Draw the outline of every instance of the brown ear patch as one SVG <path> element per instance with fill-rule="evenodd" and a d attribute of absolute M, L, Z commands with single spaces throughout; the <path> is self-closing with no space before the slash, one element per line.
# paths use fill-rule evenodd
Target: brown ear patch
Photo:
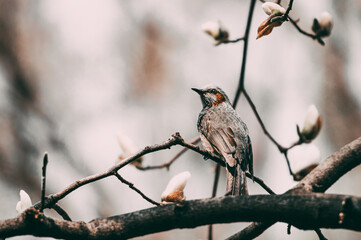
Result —
<path fill-rule="evenodd" d="M 217 101 L 213 104 L 216 105 L 217 105 L 226 101 L 225 96 L 224 98 L 223 94 L 219 93 L 216 93 L 216 97 Z"/>

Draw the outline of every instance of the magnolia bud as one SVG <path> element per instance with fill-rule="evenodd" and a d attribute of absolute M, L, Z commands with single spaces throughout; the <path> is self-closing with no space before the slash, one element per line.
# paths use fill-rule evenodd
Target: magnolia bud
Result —
<path fill-rule="evenodd" d="M 320 131 L 322 124 L 321 116 L 319 114 L 317 109 L 314 105 L 310 105 L 308 109 L 301 130 L 299 131 L 299 135 L 303 142 L 309 143 L 310 142 L 314 139 L 315 139 L 318 134 Z"/>
<path fill-rule="evenodd" d="M 16 208 L 16 209 L 18 213 L 22 213 L 24 211 L 28 208 L 32 206 L 32 204 L 31 200 L 29 196 L 24 190 L 20 190 L 20 201 L 17 203 Z"/>
<path fill-rule="evenodd" d="M 286 10 L 281 6 L 275 3 L 271 2 L 266 2 L 262 4 L 262 7 L 264 11 L 267 15 L 274 15 L 279 16 L 285 14 Z"/>
<path fill-rule="evenodd" d="M 165 202 L 180 202 L 185 200 L 186 199 L 183 192 L 184 189 L 188 180 L 191 176 L 191 174 L 187 171 L 180 173 L 173 177 L 169 182 L 166 188 L 162 194 L 161 196 L 161 200 Z"/>
<path fill-rule="evenodd" d="M 267 2 L 261 5 L 265 13 L 270 16 L 259 25 L 257 32 L 257 36 L 256 40 L 271 33 L 274 27 L 276 27 L 281 26 L 284 20 L 282 19 L 282 15 L 284 15 L 286 11 L 284 8 L 279 5 L 275 3 L 269 2 Z"/>
<path fill-rule="evenodd" d="M 333 19 L 329 12 L 323 12 L 320 17 L 321 18 L 317 19 L 315 18 L 313 22 L 312 29 L 318 37 L 328 37 L 331 33 L 333 26 Z"/>
<path fill-rule="evenodd" d="M 320 150 L 314 144 L 311 144 L 307 145 L 301 145 L 294 148 L 290 150 L 289 155 L 289 156 L 291 163 L 292 168 L 294 172 L 294 180 L 299 181 L 302 179 L 310 172 L 316 167 L 319 165 L 320 161 Z"/>
<path fill-rule="evenodd" d="M 202 30 L 206 33 L 212 37 L 216 40 L 215 45 L 218 45 L 229 40 L 228 39 L 229 34 L 227 30 L 222 25 L 220 21 L 216 22 L 209 21 L 209 22 L 204 23 L 202 26 Z"/>
<path fill-rule="evenodd" d="M 119 156 L 119 159 L 120 161 L 138 152 L 139 150 L 139 149 L 132 139 L 125 135 L 118 135 L 118 142 L 123 152 L 123 154 Z M 138 158 L 130 163 L 137 167 L 141 167 L 142 165 L 142 157 Z"/>

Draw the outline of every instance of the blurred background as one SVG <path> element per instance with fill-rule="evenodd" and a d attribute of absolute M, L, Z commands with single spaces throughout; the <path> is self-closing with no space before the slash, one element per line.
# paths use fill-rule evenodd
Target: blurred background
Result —
<path fill-rule="evenodd" d="M 196 121 L 201 108 L 200 98 L 190 88 L 213 83 L 224 89 L 232 101 L 238 84 L 243 43 L 213 46 L 213 40 L 200 30 L 203 22 L 221 20 L 230 33 L 230 39 L 241 37 L 245 31 L 249 1 L 226 0 L 222 1 L 206 0 L 149 0 L 117 1 L 77 0 L 48 1 L 0 0 L 0 212 L 1 220 L 17 216 L 15 208 L 21 188 L 28 192 L 34 203 L 40 200 L 40 184 L 43 153 L 48 151 L 47 194 L 57 193 L 76 180 L 109 169 L 123 152 L 116 137 L 130 138 L 140 148 L 162 142 L 178 131 L 189 141 L 197 136 Z M 297 140 L 296 124 L 302 124 L 308 105 L 315 104 L 323 119 L 323 128 L 314 143 L 321 151 L 321 160 L 361 135 L 361 70 L 360 66 L 361 58 L 361 1 L 295 1 L 291 15 L 305 31 L 311 32 L 312 21 L 324 11 L 330 12 L 334 19 L 334 28 L 324 47 L 300 33 L 289 23 L 285 23 L 266 37 L 256 40 L 257 27 L 267 16 L 257 1 L 251 29 L 245 85 L 270 133 L 285 147 Z M 99 217 L 116 215 L 151 207 L 151 205 L 115 178 L 109 178 L 83 187 L 69 195 L 59 203 L 73 219 L 87 221 Z M 138 171 L 133 165 L 121 169 L 120 174 L 157 202 L 169 179 L 175 174 L 188 170 L 193 175 L 184 191 L 188 200 L 211 197 L 215 163 L 205 160 L 199 155 L 188 151 L 167 170 Z M 276 193 L 282 193 L 296 184 L 289 174 L 284 157 L 264 134 L 243 96 L 236 109 L 249 128 L 253 146 L 256 176 L 261 177 Z M 360 195 L 361 168 L 357 167 L 337 182 L 327 193 Z M 319 239 L 315 233 L 302 231 L 292 228 L 292 235 L 287 235 L 287 224 L 278 223 L 265 232 L 259 239 Z M 136 239 L 207 239 L 207 227 L 193 229 L 174 230 Z M 169 160 L 182 148 L 174 147 L 169 150 L 146 155 L 143 166 L 157 165 Z M 223 239 L 238 231 L 249 223 L 215 224 L 214 239 Z M 350 239 L 360 239 L 361 233 L 342 230 L 322 230 L 326 237 Z M 290 152 L 291 165 L 304 160 L 303 147 Z M 217 197 L 225 194 L 225 175 L 222 171 Z M 250 194 L 264 194 L 264 190 L 250 182 Z M 31 237 L 19 237 L 13 239 L 35 239 Z M 282 1 L 285 8 L 289 1 Z M 49 211 L 50 216 L 59 217 Z"/>

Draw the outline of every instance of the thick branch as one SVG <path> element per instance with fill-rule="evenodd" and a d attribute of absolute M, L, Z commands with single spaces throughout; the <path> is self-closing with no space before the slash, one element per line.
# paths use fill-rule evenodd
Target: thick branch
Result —
<path fill-rule="evenodd" d="M 318 166 L 287 194 L 266 196 L 262 195 L 254 196 L 225 197 L 215 199 L 197 200 L 186 202 L 181 206 L 175 205 L 162 206 L 108 218 L 96 219 L 88 223 L 57 220 L 44 217 L 42 213 L 34 209 L 30 209 L 17 218 L 0 221 L 0 237 L 6 237 L 30 234 L 38 236 L 48 236 L 58 238 L 85 238 L 102 239 L 119 237 L 120 238 L 128 238 L 178 228 L 190 228 L 209 224 L 242 221 L 269 222 L 258 227 L 256 232 L 261 232 L 274 222 L 280 221 L 285 222 L 302 229 L 312 229 L 325 227 L 330 228 L 343 228 L 361 231 L 361 198 L 349 196 L 317 194 L 308 194 L 307 191 L 324 191 L 342 176 L 361 162 L 361 136 L 331 156 Z M 140 154 L 133 156 L 135 160 Z M 147 147 L 144 151 L 150 151 Z"/>
<path fill-rule="evenodd" d="M 329 157 L 324 161 L 317 167 L 306 176 L 303 180 L 288 192 L 290 194 L 294 193 L 298 191 L 300 192 L 309 191 L 324 192 L 331 186 L 340 178 L 349 171 L 361 163 L 361 137 L 360 137 L 342 148 L 338 151 Z M 276 222 L 268 222 L 267 224 L 257 223 L 253 223 L 247 228 L 236 234 L 246 236 L 257 236 L 268 228 Z"/>
<path fill-rule="evenodd" d="M 274 195 L 232 196 L 209 199 L 188 201 L 180 206 L 175 204 L 151 208 L 117 216 L 96 219 L 88 223 L 80 222 L 72 222 L 47 218 L 41 213 L 34 209 L 30 209 L 18 218 L 7 220 L 0 222 L 0 237 L 9 237 L 17 235 L 31 234 L 37 236 L 48 236 L 57 238 L 76 239 L 84 238 L 91 239 L 125 239 L 177 228 L 192 228 L 208 224 L 246 221 L 285 222 L 304 230 L 319 228 L 341 228 L 361 231 L 361 198 L 342 195 L 331 195 L 316 193 L 318 194 L 292 195 Z M 348 201 L 348 209 L 344 208 L 344 201 Z M 343 221 L 340 222 L 340 212 L 344 214 Z"/>

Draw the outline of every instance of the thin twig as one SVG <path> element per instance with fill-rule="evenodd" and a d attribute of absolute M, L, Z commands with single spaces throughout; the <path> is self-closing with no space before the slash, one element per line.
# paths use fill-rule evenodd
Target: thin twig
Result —
<path fill-rule="evenodd" d="M 283 153 L 285 157 L 288 168 L 290 175 L 294 177 L 294 174 L 291 168 L 290 162 L 288 158 L 288 149 L 283 152 Z"/>
<path fill-rule="evenodd" d="M 266 230 L 274 224 L 274 222 L 254 222 L 252 223 L 242 230 L 231 236 L 227 238 L 227 240 L 231 240 L 248 239 L 254 239 L 260 235 Z"/>
<path fill-rule="evenodd" d="M 244 37 L 244 41 L 243 52 L 241 70 L 239 80 L 239 82 L 235 97 L 232 105 L 235 109 L 241 94 L 244 89 L 244 82 L 246 66 L 247 58 L 248 45 L 250 28 L 251 28 L 252 19 L 255 6 L 256 0 L 251 0 L 248 16 L 246 28 Z"/>
<path fill-rule="evenodd" d="M 295 0 L 290 0 L 289 3 L 288 7 L 285 13 L 282 17 L 282 21 L 286 21 L 291 10 L 293 5 L 293 1 Z"/>
<path fill-rule="evenodd" d="M 52 206 L 52 210 L 53 208 L 63 219 L 68 221 L 72 221 L 70 217 L 64 209 L 62 208 L 57 204 L 56 204 Z"/>
<path fill-rule="evenodd" d="M 276 193 L 269 187 L 265 184 L 263 180 L 255 176 L 250 174 L 251 173 L 246 172 L 246 176 L 250 179 L 252 179 L 268 192 L 268 193 L 272 195 L 276 195 Z"/>
<path fill-rule="evenodd" d="M 152 204 L 159 206 L 161 205 L 160 203 L 153 200 L 148 197 L 142 192 L 137 188 L 134 185 L 134 184 L 128 181 L 122 177 L 120 176 L 118 172 L 114 172 L 114 176 L 115 176 L 123 183 L 129 186 L 129 188 L 130 188 L 136 192 L 144 198 L 144 199 Z"/>
<path fill-rule="evenodd" d="M 49 154 L 45 153 L 43 159 L 42 174 L 42 178 L 41 195 L 41 204 L 40 211 L 42 212 L 44 208 L 45 197 L 46 181 L 46 169 L 48 162 L 48 155 Z"/>
<path fill-rule="evenodd" d="M 218 163 L 215 168 L 215 173 L 213 185 L 212 194 L 212 198 L 214 198 L 216 196 L 218 185 L 220 173 L 220 166 Z M 213 226 L 211 223 L 208 228 L 208 240 L 212 240 L 213 238 Z"/>
<path fill-rule="evenodd" d="M 233 40 L 222 41 L 222 44 L 235 43 L 239 42 L 240 41 L 245 40 L 245 37 L 240 37 L 242 38 L 238 38 Z"/>
<path fill-rule="evenodd" d="M 170 160 L 169 161 L 159 165 L 149 166 L 144 166 L 146 167 L 140 166 L 136 166 L 137 169 L 140 170 L 144 171 L 149 170 L 160 169 L 167 168 L 165 169 L 169 170 L 170 165 L 174 163 L 182 154 L 188 150 L 188 148 L 184 148 L 180 151 Z"/>
<path fill-rule="evenodd" d="M 300 140 L 289 147 L 288 148 L 284 147 L 277 142 L 268 131 L 265 126 L 261 118 L 258 113 L 256 108 L 253 102 L 249 96 L 246 90 L 244 89 L 243 91 L 246 98 L 260 125 L 265 135 L 276 145 L 280 152 L 284 154 L 286 160 L 290 175 L 294 176 L 294 174 L 291 168 L 290 163 L 288 157 L 288 150 L 300 144 L 301 144 Z"/>
<path fill-rule="evenodd" d="M 188 150 L 188 148 L 184 148 L 176 154 L 172 159 L 165 163 L 159 165 L 151 166 L 141 167 L 143 166 L 136 166 L 136 168 L 143 171 L 157 169 L 167 168 L 168 171 L 171 164 L 172 164 L 182 155 Z M 200 141 L 200 137 L 197 137 L 190 141 L 191 144 L 196 144 Z"/>
<path fill-rule="evenodd" d="M 223 160 L 208 152 L 203 150 L 196 146 L 186 142 L 184 140 L 179 133 L 175 133 L 166 141 L 164 143 L 146 147 L 142 150 L 135 154 L 126 158 L 119 163 L 104 172 L 92 175 L 82 179 L 78 180 L 67 187 L 60 192 L 57 193 L 48 197 L 46 202 L 45 207 L 50 207 L 57 202 L 75 190 L 85 185 L 108 177 L 112 175 L 117 171 L 142 156 L 150 153 L 162 150 L 168 149 L 173 146 L 180 145 L 189 148 L 194 151 L 204 156 L 205 158 L 210 159 L 224 166 L 225 164 Z"/>
<path fill-rule="evenodd" d="M 265 135 L 276 145 L 280 152 L 284 152 L 286 148 L 280 145 L 272 136 L 268 131 L 265 126 L 263 122 L 256 109 L 256 107 L 251 99 L 248 94 L 246 90 L 244 88 L 243 92 L 249 104 L 257 119 Z"/>
<path fill-rule="evenodd" d="M 298 26 L 297 21 L 296 21 L 289 16 L 289 13 L 292 9 L 293 4 L 293 0 L 290 0 L 288 7 L 286 10 L 285 14 L 282 16 L 282 20 L 280 21 L 285 21 L 289 20 L 296 29 L 302 34 L 315 40 L 317 39 L 320 44 L 323 45 L 324 45 L 323 41 L 322 40 L 318 38 L 316 34 L 312 34 L 305 31 Z M 280 5 L 281 1 L 282 0 L 277 0 L 276 3 Z M 260 1 L 260 2 L 264 3 L 267 1 L 261 0 Z"/>
<path fill-rule="evenodd" d="M 311 38 L 311 39 L 315 40 L 317 39 L 320 44 L 323 45 L 324 45 L 323 41 L 318 38 L 316 34 L 312 34 L 305 31 L 299 27 L 296 21 L 289 17 L 288 18 L 289 20 L 296 29 L 302 34 Z"/>

